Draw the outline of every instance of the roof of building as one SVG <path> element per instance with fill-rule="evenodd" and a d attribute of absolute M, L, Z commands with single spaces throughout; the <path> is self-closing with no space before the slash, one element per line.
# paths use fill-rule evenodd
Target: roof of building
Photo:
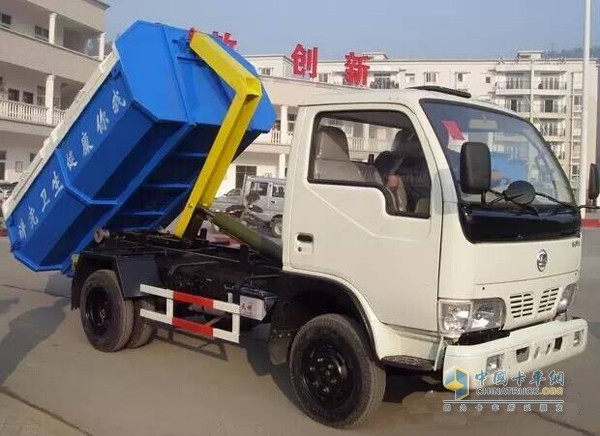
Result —
<path fill-rule="evenodd" d="M 92 3 L 96 3 L 101 5 L 104 9 L 108 9 L 110 6 L 110 4 L 105 0 L 88 0 L 92 2 Z"/>

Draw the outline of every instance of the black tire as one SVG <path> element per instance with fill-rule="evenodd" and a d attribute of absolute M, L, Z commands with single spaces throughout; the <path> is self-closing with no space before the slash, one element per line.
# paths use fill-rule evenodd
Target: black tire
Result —
<path fill-rule="evenodd" d="M 81 296 L 80 312 L 83 328 L 89 342 L 97 349 L 104 352 L 115 352 L 125 348 L 132 334 L 134 323 L 134 305 L 132 300 L 124 300 L 116 274 L 111 270 L 98 270 L 87 277 L 82 289 Z"/>
<path fill-rule="evenodd" d="M 271 228 L 271 235 L 276 238 L 281 238 L 282 236 L 282 217 L 276 217 L 272 220 L 270 228 Z"/>
<path fill-rule="evenodd" d="M 140 316 L 140 310 L 145 309 L 153 311 L 155 310 L 154 302 L 148 298 L 142 298 L 134 300 L 134 324 L 131 336 L 127 344 L 127 348 L 133 349 L 142 347 L 148 344 L 155 338 L 157 331 L 156 325 L 151 321 Z"/>
<path fill-rule="evenodd" d="M 302 408 L 306 414 L 316 421 L 332 427 L 341 428 L 361 425 L 377 408 L 383 399 L 386 382 L 385 369 L 374 359 L 369 342 L 361 325 L 349 317 L 335 314 L 317 316 L 305 324 L 296 335 L 292 345 L 289 364 L 292 385 Z"/>

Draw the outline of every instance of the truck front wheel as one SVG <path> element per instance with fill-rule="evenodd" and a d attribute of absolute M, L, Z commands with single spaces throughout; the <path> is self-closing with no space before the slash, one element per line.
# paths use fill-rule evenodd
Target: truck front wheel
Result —
<path fill-rule="evenodd" d="M 385 389 L 386 379 L 385 371 L 372 354 L 369 343 L 362 327 L 353 319 L 337 314 L 328 314 L 316 317 L 305 324 L 297 334 L 293 342 L 290 355 L 290 366 L 291 380 L 294 390 L 305 413 L 318 422 L 337 428 L 355 426 L 365 421 L 376 409 L 382 401 Z"/>
<path fill-rule="evenodd" d="M 96 349 L 106 352 L 117 352 L 126 346 L 131 337 L 134 324 L 134 304 L 132 300 L 124 300 L 116 274 L 111 270 L 98 270 L 89 275 L 82 288 L 81 297 L 80 312 L 83 328 L 88 340 Z"/>

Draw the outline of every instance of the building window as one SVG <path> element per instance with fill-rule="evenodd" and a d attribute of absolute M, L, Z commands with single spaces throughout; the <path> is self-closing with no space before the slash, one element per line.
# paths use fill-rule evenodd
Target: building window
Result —
<path fill-rule="evenodd" d="M 0 13 L 0 27 L 9 28 L 11 28 L 12 24 L 12 16 L 4 13 Z"/>
<path fill-rule="evenodd" d="M 505 106 L 506 108 L 516 112 L 526 112 L 523 110 L 524 106 L 523 102 L 519 99 L 507 99 L 506 102 Z"/>
<path fill-rule="evenodd" d="M 408 85 L 414 85 L 415 83 L 415 74 L 411 73 L 405 75 L 406 83 Z"/>
<path fill-rule="evenodd" d="M 464 80 L 464 73 L 460 72 L 461 73 L 457 73 L 457 81 L 458 83 L 462 83 Z"/>
<path fill-rule="evenodd" d="M 491 84 L 491 76 L 486 76 L 485 79 L 485 83 L 487 84 Z"/>
<path fill-rule="evenodd" d="M 29 155 L 29 159 L 30 163 L 33 162 L 34 158 L 35 160 L 36 154 L 37 153 L 30 153 Z"/>
<path fill-rule="evenodd" d="M 23 162 L 21 161 L 16 161 L 15 164 L 15 172 L 18 173 L 22 173 L 23 171 Z"/>
<path fill-rule="evenodd" d="M 319 82 L 328 83 L 329 75 L 328 73 L 319 73 L 318 76 L 318 80 Z"/>
<path fill-rule="evenodd" d="M 45 87 L 41 86 L 38 86 L 37 89 L 37 93 L 36 102 L 38 106 L 45 106 Z"/>
<path fill-rule="evenodd" d="M 425 79 L 425 83 L 436 83 L 437 81 L 437 72 L 425 72 L 424 75 Z"/>
<path fill-rule="evenodd" d="M 394 74 L 390 73 L 379 73 L 375 72 L 373 81 L 370 84 L 370 88 L 375 89 L 399 89 L 399 83 L 393 79 Z"/>
<path fill-rule="evenodd" d="M 297 116 L 297 115 L 292 113 L 288 113 L 288 132 L 290 133 L 294 131 L 295 124 Z"/>
<path fill-rule="evenodd" d="M 260 75 L 271 76 L 273 75 L 274 69 L 273 67 L 266 67 L 262 68 L 259 68 L 259 73 Z"/>
<path fill-rule="evenodd" d="M 33 104 L 34 100 L 34 96 L 33 93 L 25 91 L 23 91 L 22 97 L 22 101 L 25 103 L 29 104 Z"/>
<path fill-rule="evenodd" d="M 558 137 L 565 137 L 565 131 L 564 124 L 560 122 L 541 122 L 539 131 L 545 136 Z"/>
<path fill-rule="evenodd" d="M 35 26 L 35 36 L 36 38 L 44 41 L 48 41 L 49 39 L 49 30 L 40 26 Z"/>
<path fill-rule="evenodd" d="M 9 89 L 8 92 L 8 100 L 17 102 L 20 101 L 20 91 L 16 89 Z"/>
<path fill-rule="evenodd" d="M 236 165 L 236 183 L 235 188 L 239 189 L 243 188 L 244 182 L 247 176 L 255 176 L 257 172 L 257 166 Z"/>

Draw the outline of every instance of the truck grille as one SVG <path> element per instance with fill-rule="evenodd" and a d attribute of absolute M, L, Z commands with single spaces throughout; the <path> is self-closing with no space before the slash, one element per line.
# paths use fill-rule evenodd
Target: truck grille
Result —
<path fill-rule="evenodd" d="M 510 306 L 511 314 L 513 318 L 519 318 L 532 315 L 533 314 L 534 300 L 532 293 L 524 293 L 522 294 L 515 294 L 510 296 Z"/>
<path fill-rule="evenodd" d="M 559 292 L 559 288 L 553 288 L 547 290 L 543 292 L 538 308 L 538 313 L 543 313 L 547 312 L 552 311 L 555 303 L 558 297 Z"/>

